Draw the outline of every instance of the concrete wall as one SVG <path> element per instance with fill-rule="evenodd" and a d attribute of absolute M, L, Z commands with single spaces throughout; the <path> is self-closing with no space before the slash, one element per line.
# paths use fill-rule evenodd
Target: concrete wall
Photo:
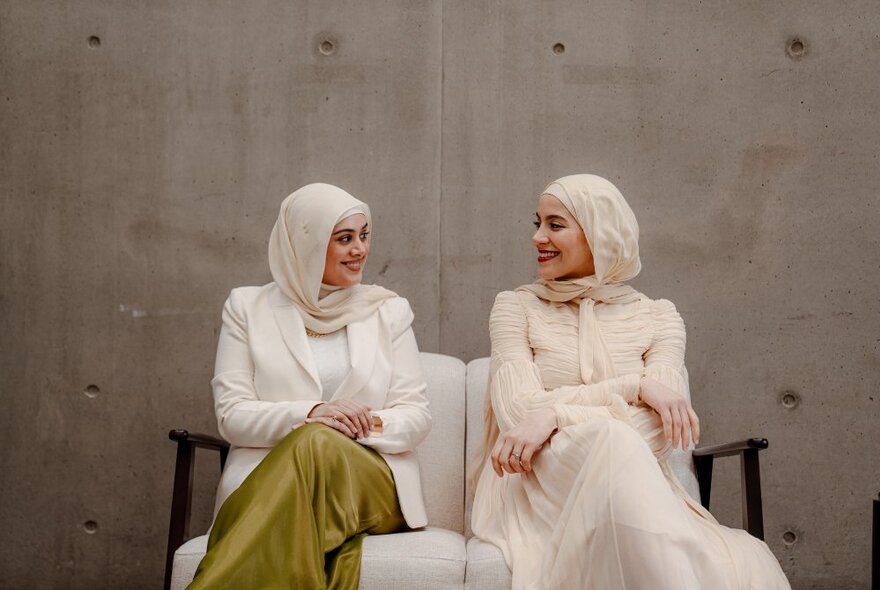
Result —
<path fill-rule="evenodd" d="M 221 305 L 230 287 L 269 280 L 264 251 L 278 204 L 290 190 L 315 179 L 337 183 L 374 206 L 376 239 L 368 277 L 411 298 L 421 348 L 471 358 L 487 354 L 486 318 L 496 292 L 531 280 L 534 266 L 529 240 L 536 193 L 555 176 L 589 170 L 616 181 L 641 220 L 644 270 L 636 287 L 676 302 L 688 325 L 691 384 L 708 444 L 759 434 L 772 440 L 762 460 L 767 539 L 796 588 L 864 588 L 868 585 L 870 500 L 878 488 L 880 444 L 878 377 L 878 188 L 880 5 L 869 0 L 838 3 L 798 2 L 454 1 L 111 1 L 7 0 L 0 3 L 0 295 L 3 344 L 0 360 L 0 523 L 0 588 L 154 588 L 161 584 L 173 459 L 166 431 L 176 426 L 215 433 L 209 387 Z M 737 523 L 739 498 L 735 464 L 721 467 L 712 503 L 722 522 Z M 195 530 L 209 519 L 213 463 L 203 462 Z"/>

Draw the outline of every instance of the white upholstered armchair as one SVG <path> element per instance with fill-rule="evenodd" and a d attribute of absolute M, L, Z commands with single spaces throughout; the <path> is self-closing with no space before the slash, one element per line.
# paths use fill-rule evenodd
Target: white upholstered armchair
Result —
<path fill-rule="evenodd" d="M 467 365 L 455 357 L 421 352 L 433 420 L 433 431 L 418 448 L 422 482 L 430 525 L 424 529 L 387 535 L 367 536 L 363 548 L 360 588 L 385 590 L 419 588 L 425 590 L 463 588 L 485 590 L 510 589 L 510 573 L 498 548 L 472 537 L 469 525 L 472 490 L 466 488 L 467 465 L 481 439 L 483 421 L 482 414 L 489 363 L 489 358 L 476 359 Z M 169 435 L 178 445 L 166 566 L 165 589 L 182 590 L 189 584 L 206 549 L 207 534 L 187 539 L 195 448 L 207 448 L 220 451 L 221 469 L 229 446 L 221 439 L 174 429 Z M 743 525 L 754 536 L 763 537 L 758 460 L 758 451 L 768 445 L 765 439 L 749 439 L 743 442 L 696 450 L 693 454 L 679 451 L 673 460 L 673 468 L 687 490 L 696 498 L 702 493 L 703 504 L 708 507 L 713 458 L 738 454 L 743 464 Z M 695 464 L 700 477 L 695 477 Z"/>

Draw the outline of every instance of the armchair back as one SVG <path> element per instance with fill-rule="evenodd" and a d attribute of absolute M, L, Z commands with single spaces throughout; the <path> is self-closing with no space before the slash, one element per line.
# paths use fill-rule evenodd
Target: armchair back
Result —
<path fill-rule="evenodd" d="M 426 395 L 429 401 L 432 418 L 432 431 L 417 449 L 420 466 L 422 488 L 425 501 L 429 525 L 462 533 L 464 524 L 464 510 L 463 506 L 465 473 L 465 421 L 461 418 L 465 407 L 465 386 L 466 368 L 464 362 L 454 357 L 424 352 L 420 354 L 427 385 Z"/>

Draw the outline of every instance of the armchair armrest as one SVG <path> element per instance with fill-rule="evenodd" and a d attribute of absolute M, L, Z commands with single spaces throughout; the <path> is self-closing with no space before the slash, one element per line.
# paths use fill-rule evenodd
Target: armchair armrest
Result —
<path fill-rule="evenodd" d="M 702 504 L 708 511 L 710 500 L 713 467 L 715 458 L 736 455 L 740 455 L 742 490 L 742 510 L 743 528 L 752 535 L 763 540 L 764 536 L 759 461 L 758 452 L 769 447 L 768 439 L 763 438 L 751 438 L 745 440 L 695 449 L 693 454 Z"/>
<path fill-rule="evenodd" d="M 169 432 L 169 439 L 179 443 L 179 449 L 181 442 L 188 442 L 197 447 L 218 450 L 221 454 L 221 471 L 225 464 L 226 455 L 228 455 L 229 443 L 222 439 L 209 435 L 198 433 L 191 433 L 184 429 L 176 429 Z"/>
<path fill-rule="evenodd" d="M 164 586 L 166 590 L 170 587 L 174 552 L 183 544 L 188 534 L 192 496 L 192 486 L 195 448 L 203 448 L 219 451 L 221 472 L 225 466 L 230 444 L 221 439 L 208 435 L 197 433 L 191 433 L 183 429 L 176 429 L 169 432 L 169 439 L 177 443 L 177 449 L 168 540 Z"/>
<path fill-rule="evenodd" d="M 763 438 L 752 438 L 741 441 L 698 448 L 693 451 L 694 457 L 710 455 L 714 457 L 720 457 L 733 455 L 745 450 L 752 449 L 762 450 L 768 448 L 769 444 L 768 440 Z"/>

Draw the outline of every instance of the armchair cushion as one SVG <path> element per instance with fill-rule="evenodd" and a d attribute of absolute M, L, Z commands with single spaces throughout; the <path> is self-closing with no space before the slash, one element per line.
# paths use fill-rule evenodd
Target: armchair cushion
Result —
<path fill-rule="evenodd" d="M 364 540 L 359 588 L 363 590 L 378 589 L 384 590 L 417 588 L 431 590 L 445 590 L 462 587 L 465 575 L 466 553 L 464 539 L 460 533 L 438 528 L 429 527 L 419 530 L 394 534 L 369 536 Z M 171 585 L 171 590 L 184 590 L 192 580 L 199 563 L 206 552 L 208 536 L 204 535 L 192 539 L 180 547 L 175 554 Z M 501 565 L 506 569 L 502 558 Z"/>
<path fill-rule="evenodd" d="M 428 527 L 422 530 L 395 534 L 368 536 L 364 542 L 359 589 L 373 589 L 444 589 L 461 588 L 464 583 L 467 554 L 463 537 L 460 533 L 438 528 Z"/>
<path fill-rule="evenodd" d="M 497 546 L 483 541 L 475 537 L 471 537 L 467 544 L 467 569 L 466 588 L 476 590 L 510 590 L 512 583 L 512 576 L 501 551 Z"/>
<path fill-rule="evenodd" d="M 188 584 L 192 581 L 199 563 L 206 552 L 208 538 L 207 534 L 191 539 L 178 548 L 174 555 L 170 588 L 173 590 L 184 590 Z"/>

